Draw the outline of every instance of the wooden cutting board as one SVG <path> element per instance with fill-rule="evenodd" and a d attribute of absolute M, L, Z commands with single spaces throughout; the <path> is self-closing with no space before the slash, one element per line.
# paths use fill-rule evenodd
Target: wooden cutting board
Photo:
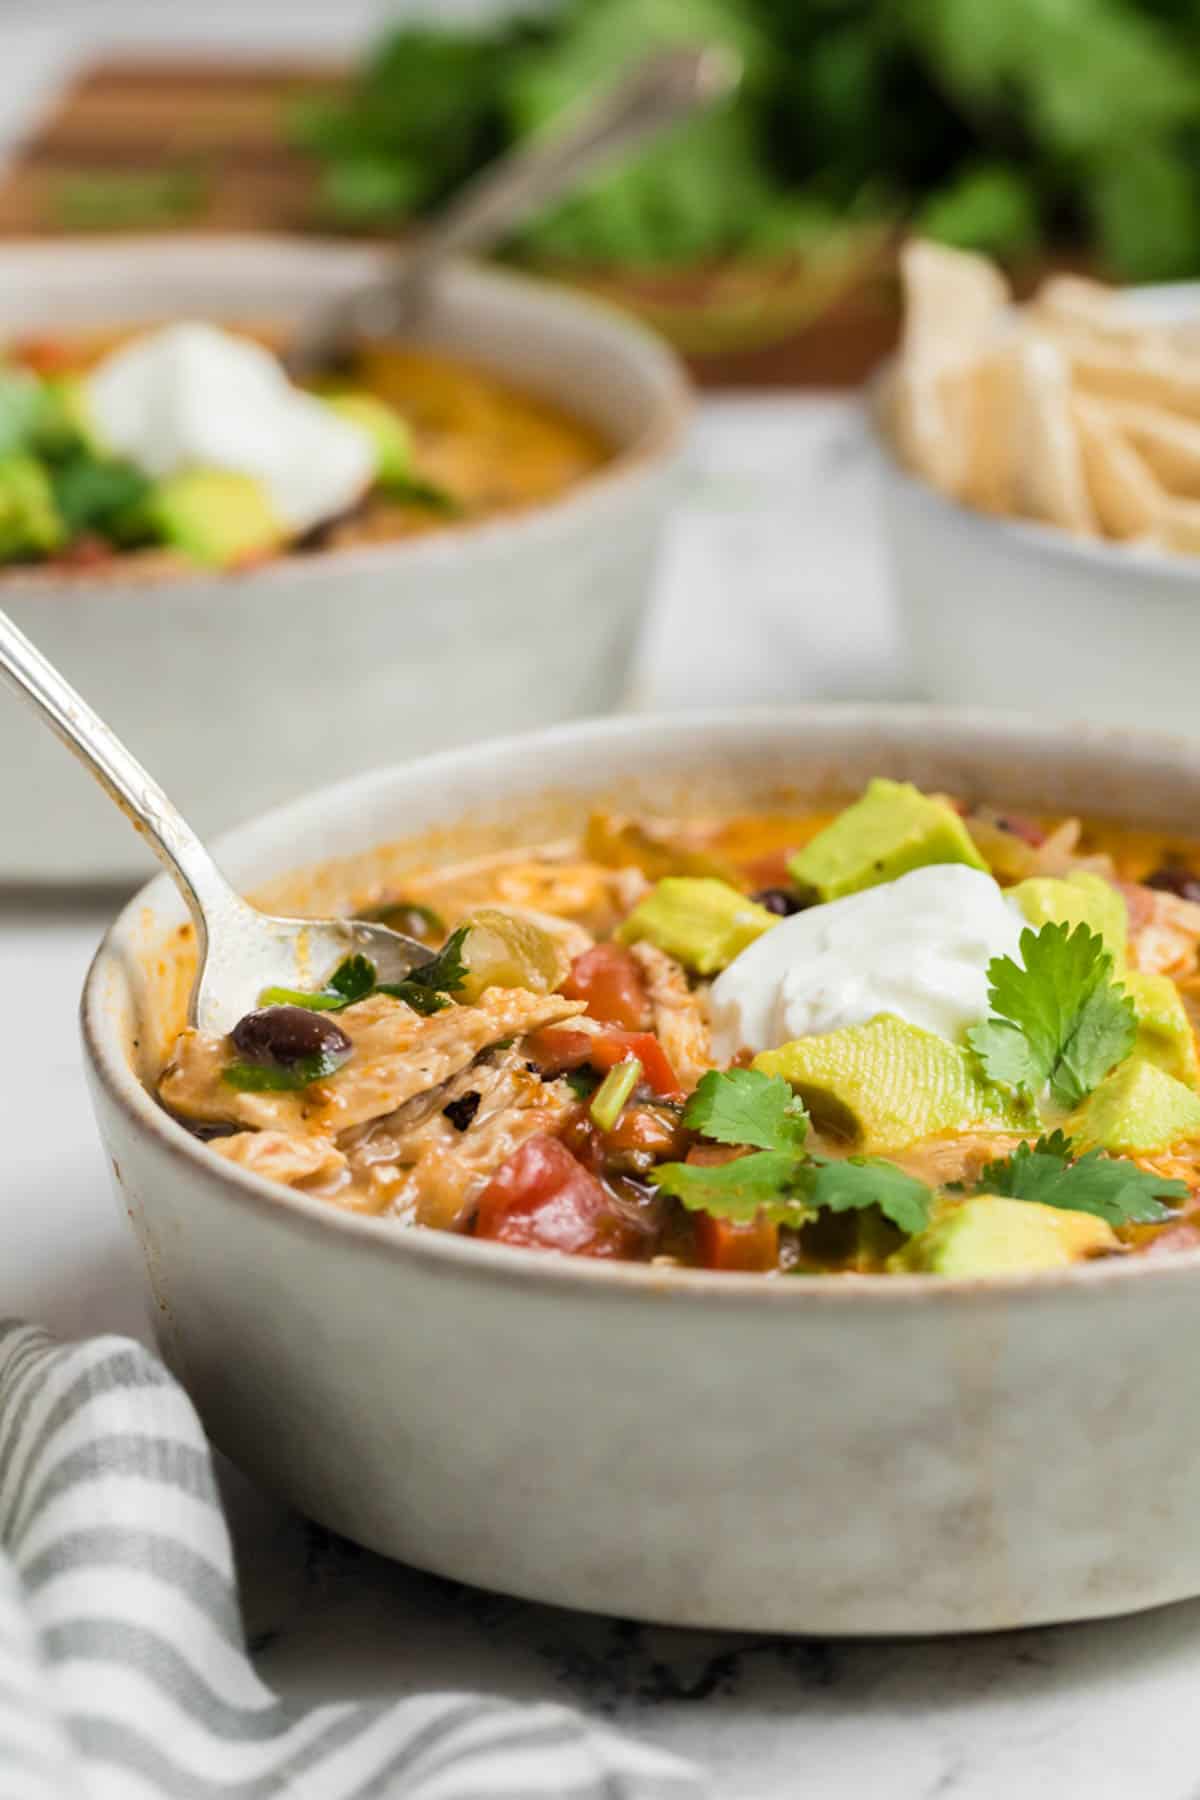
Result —
<path fill-rule="evenodd" d="M 306 98 L 336 93 L 348 77 L 345 68 L 294 61 L 249 62 L 173 58 L 102 60 L 83 71 L 15 157 L 0 185 L 0 237 L 147 229 L 304 231 L 330 228 L 319 216 L 316 167 L 285 140 L 288 109 Z M 776 322 L 768 343 L 755 343 L 753 328 L 742 341 L 686 355 L 702 385 L 841 386 L 858 382 L 894 343 L 897 319 L 894 283 L 886 265 L 854 283 L 814 321 L 796 329 Z M 650 314 L 670 336 L 676 322 L 690 345 L 703 330 L 711 279 L 702 276 L 685 295 L 678 321 L 656 304 Z M 638 310 L 646 298 L 646 283 L 604 281 L 605 290 Z M 772 272 L 764 284 L 777 293 L 778 277 Z"/>

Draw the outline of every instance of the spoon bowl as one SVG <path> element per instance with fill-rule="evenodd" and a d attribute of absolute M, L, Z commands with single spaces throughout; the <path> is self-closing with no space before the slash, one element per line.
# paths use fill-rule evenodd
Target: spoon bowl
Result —
<path fill-rule="evenodd" d="M 100 717 L 7 616 L 0 611 L 0 674 L 92 773 L 170 872 L 188 905 L 196 927 L 199 961 L 189 1007 L 189 1022 L 208 1034 L 223 1035 L 248 1011 L 259 1005 L 259 996 L 268 986 L 310 991 L 321 986 L 347 956 L 358 954 L 369 958 L 379 979 L 397 981 L 432 958 L 430 948 L 379 923 L 347 919 L 320 920 L 281 918 L 262 913 L 235 892 L 200 839 L 161 788 Z"/>

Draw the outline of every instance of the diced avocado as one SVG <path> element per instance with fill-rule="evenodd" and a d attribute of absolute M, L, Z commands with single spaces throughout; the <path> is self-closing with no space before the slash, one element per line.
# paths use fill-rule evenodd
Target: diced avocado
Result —
<path fill-rule="evenodd" d="M 223 566 L 281 545 L 288 534 L 276 516 L 261 485 L 251 476 L 218 469 L 185 470 L 157 484 L 144 501 L 145 515 L 155 534 L 201 563 Z"/>
<path fill-rule="evenodd" d="M 571 965 L 562 939 L 522 912 L 500 908 L 481 908 L 459 922 L 468 928 L 460 953 L 466 973 L 454 997 L 470 1005 L 489 987 L 524 988 L 539 994 L 551 993 L 565 978 Z"/>
<path fill-rule="evenodd" d="M 1141 1054 L 1129 1057 L 1089 1095 L 1067 1122 L 1066 1131 L 1083 1149 L 1100 1148 L 1117 1154 L 1164 1151 L 1185 1140 L 1200 1138 L 1200 1096 Z"/>
<path fill-rule="evenodd" d="M 412 438 L 407 422 L 392 407 L 375 395 L 353 391 L 327 395 L 326 402 L 330 408 L 365 432 L 374 446 L 376 458 L 376 480 L 384 489 L 393 484 L 408 485 L 412 477 Z"/>
<path fill-rule="evenodd" d="M 1081 922 L 1102 938 L 1113 958 L 1115 971 L 1122 972 L 1125 963 L 1128 929 L 1128 914 L 1123 896 L 1111 883 L 1089 871 L 1074 871 L 1064 878 L 1034 877 L 1015 884 L 1009 891 L 1031 925 L 1036 929 L 1047 923 L 1064 923 L 1072 929 Z"/>
<path fill-rule="evenodd" d="M 53 460 L 83 449 L 97 456 L 105 454 L 90 414 L 86 379 L 81 373 L 67 372 L 46 378 L 41 384 L 41 402 L 31 437 L 32 447 L 41 454 Z"/>
<path fill-rule="evenodd" d="M 968 1277 L 1058 1267 L 1118 1249 L 1120 1244 L 1109 1224 L 1091 1215 L 1016 1199 L 980 1194 L 948 1207 L 932 1224 L 889 1260 L 889 1269 L 898 1272 L 925 1272 L 948 1276 Z"/>
<path fill-rule="evenodd" d="M 713 975 L 726 967 L 744 949 L 779 922 L 779 918 L 722 880 L 704 877 L 669 877 L 662 879 L 625 920 L 615 935 L 627 945 L 644 939 L 701 975 Z"/>
<path fill-rule="evenodd" d="M 825 902 L 893 880 L 915 868 L 932 864 L 962 863 L 987 873 L 988 866 L 975 847 L 961 819 L 947 803 L 921 793 L 915 786 L 879 778 L 872 780 L 861 798 L 841 813 L 788 862 L 789 873 L 798 886 Z"/>
<path fill-rule="evenodd" d="M 1133 1052 L 1193 1089 L 1200 1088 L 1200 1067 L 1192 1025 L 1180 992 L 1174 981 L 1165 975 L 1126 970 L 1120 978 L 1135 1004 L 1138 1030 Z"/>
<path fill-rule="evenodd" d="M 973 1129 L 1024 1129 L 1034 1123 L 1024 1101 L 989 1084 L 978 1075 L 966 1051 L 940 1037 L 891 1014 L 880 1014 L 866 1023 L 797 1040 L 755 1057 L 753 1068 L 785 1078 L 801 1096 L 818 1126 L 852 1138 L 858 1150 L 869 1152 L 896 1149 L 943 1131 Z"/>
<path fill-rule="evenodd" d="M 56 506 L 47 470 L 36 458 L 22 452 L 13 452 L 0 457 L 0 560 L 47 555 L 61 546 L 67 534 Z"/>

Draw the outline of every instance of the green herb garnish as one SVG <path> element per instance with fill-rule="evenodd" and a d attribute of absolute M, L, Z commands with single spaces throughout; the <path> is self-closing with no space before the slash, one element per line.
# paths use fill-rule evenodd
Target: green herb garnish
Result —
<path fill-rule="evenodd" d="M 684 1124 L 702 1135 L 722 1144 L 752 1146 L 761 1150 L 799 1150 L 807 1135 L 809 1120 L 805 1108 L 784 1079 L 751 1069 L 733 1069 L 726 1071 L 709 1071 L 701 1080 L 684 1110 Z"/>
<path fill-rule="evenodd" d="M 1186 1200 L 1189 1190 L 1184 1182 L 1163 1178 L 1144 1170 L 1128 1159 L 1109 1157 L 1097 1149 L 1079 1155 L 1062 1131 L 1040 1138 L 1035 1145 L 1021 1144 L 1009 1158 L 991 1163 L 981 1173 L 975 1190 L 1093 1215 L 1113 1226 L 1161 1221 L 1171 1213 L 1163 1200 Z"/>
<path fill-rule="evenodd" d="M 312 1011 L 337 1011 L 369 996 L 376 988 L 376 966 L 362 954 L 355 954 L 343 961 L 334 972 L 325 989 L 311 992 L 274 986 L 264 989 L 259 997 L 259 1006 L 266 1006 L 283 1004 L 301 1006 Z"/>
<path fill-rule="evenodd" d="M 452 935 L 441 951 L 413 970 L 401 983 L 378 983 L 375 963 L 358 953 L 341 962 L 324 989 L 313 992 L 270 986 L 259 995 L 259 1006 L 289 1004 L 315 1011 L 337 1012 L 378 992 L 403 1000 L 415 1010 L 427 1016 L 449 1005 L 448 994 L 462 985 L 467 970 L 459 955 L 468 927 L 462 927 Z"/>
<path fill-rule="evenodd" d="M 967 1032 L 968 1042 L 978 1055 L 989 1080 L 1036 1095 L 1048 1085 L 1052 1099 L 1066 1111 L 1076 1106 L 1132 1049 L 1137 1029 L 1133 999 L 1113 980 L 1113 960 L 1101 937 L 1081 923 L 1071 932 L 1066 924 L 1048 923 L 1036 932 L 1026 928 L 1019 938 L 1024 967 L 1007 957 L 993 959 L 988 968 L 989 996 L 994 1016 Z"/>
<path fill-rule="evenodd" d="M 91 530 L 125 544 L 145 534 L 139 528 L 137 509 L 150 491 L 153 484 L 137 469 L 127 462 L 100 459 L 85 449 L 78 449 L 51 467 L 50 480 L 59 513 L 72 536 Z"/>
<path fill-rule="evenodd" d="M 733 1223 L 750 1223 L 763 1212 L 774 1223 L 798 1226 L 815 1215 L 803 1190 L 802 1173 L 807 1159 L 790 1150 L 760 1151 L 716 1165 L 671 1163 L 655 1166 L 649 1177 L 659 1191 L 676 1197 L 689 1211 L 702 1211 Z"/>
<path fill-rule="evenodd" d="M 823 1210 L 838 1212 L 875 1206 L 902 1231 L 913 1234 L 926 1225 L 935 1196 L 928 1186 L 885 1160 L 863 1156 L 840 1160 L 807 1155 L 803 1149 L 810 1121 L 802 1104 L 782 1078 L 748 1068 L 706 1073 L 684 1111 L 684 1124 L 724 1144 L 757 1146 L 752 1153 L 719 1165 L 665 1163 L 652 1172 L 656 1187 L 676 1197 L 688 1210 L 703 1211 L 735 1223 L 747 1223 L 763 1212 L 775 1223 L 799 1226 Z"/>
<path fill-rule="evenodd" d="M 234 1060 L 222 1072 L 223 1082 L 241 1091 L 295 1091 L 336 1073 L 346 1060 L 348 1052 L 339 1053 L 324 1051 L 285 1067 Z"/>
<path fill-rule="evenodd" d="M 444 1008 L 449 1002 L 448 995 L 463 985 L 468 970 L 460 954 L 470 927 L 462 926 L 453 933 L 440 951 L 427 962 L 417 967 L 403 981 L 392 984 L 378 984 L 376 991 L 401 999 L 420 1014 L 429 1015 Z"/>
<path fill-rule="evenodd" d="M 565 1072 L 564 1080 L 578 1101 L 589 1100 L 600 1085 L 601 1077 L 590 1067 L 582 1067 Z"/>
<path fill-rule="evenodd" d="M 642 1063 L 632 1055 L 610 1069 L 595 1093 L 589 1110 L 592 1122 L 599 1130 L 607 1132 L 614 1128 L 626 1103 L 630 1097 L 642 1075 Z"/>

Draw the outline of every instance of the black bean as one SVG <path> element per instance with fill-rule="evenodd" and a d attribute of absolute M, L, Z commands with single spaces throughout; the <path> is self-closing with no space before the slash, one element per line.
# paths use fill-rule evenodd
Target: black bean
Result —
<path fill-rule="evenodd" d="M 477 1092 L 472 1091 L 447 1104 L 443 1109 L 443 1114 L 458 1131 L 463 1132 L 469 1128 L 478 1110 L 482 1096 Z"/>
<path fill-rule="evenodd" d="M 790 916 L 801 910 L 803 903 L 794 891 L 783 887 L 768 887 L 753 895 L 755 902 L 776 916 L 785 917 Z"/>
<path fill-rule="evenodd" d="M 1163 866 L 1146 878 L 1146 885 L 1155 889 L 1172 893 L 1188 901 L 1200 902 L 1200 876 L 1180 865 L 1169 864 Z"/>
<path fill-rule="evenodd" d="M 290 1067 L 312 1057 L 348 1055 L 352 1047 L 350 1038 L 328 1015 L 295 1005 L 273 1005 L 251 1011 L 237 1022 L 230 1034 L 231 1040 L 243 1058 L 250 1062 Z"/>

